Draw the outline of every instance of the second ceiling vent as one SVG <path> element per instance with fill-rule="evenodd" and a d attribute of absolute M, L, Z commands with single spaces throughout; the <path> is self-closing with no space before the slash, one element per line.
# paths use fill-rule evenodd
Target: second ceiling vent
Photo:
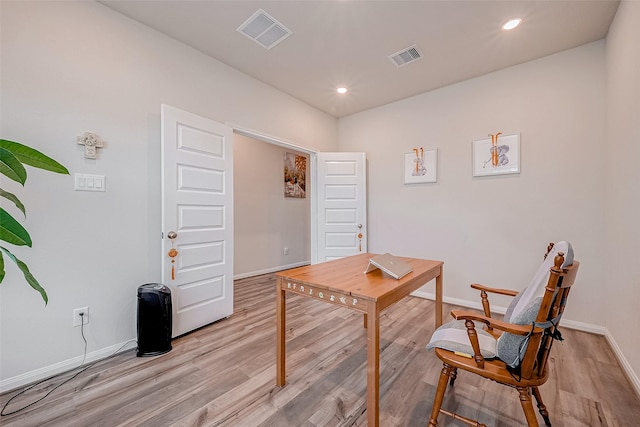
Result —
<path fill-rule="evenodd" d="M 263 10 L 259 9 L 236 30 L 248 37 L 265 48 L 270 49 L 291 35 L 292 31 L 287 28 Z"/>
<path fill-rule="evenodd" d="M 416 45 L 414 45 L 393 54 L 388 57 L 397 67 L 403 66 L 415 61 L 423 58 L 423 55 Z"/>

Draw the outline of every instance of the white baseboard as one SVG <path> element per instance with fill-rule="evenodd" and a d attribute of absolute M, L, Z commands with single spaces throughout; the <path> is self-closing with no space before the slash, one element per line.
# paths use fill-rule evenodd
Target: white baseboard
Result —
<path fill-rule="evenodd" d="M 627 360 L 611 334 L 606 327 L 567 319 L 562 319 L 562 326 L 567 328 L 604 336 L 615 354 L 622 368 L 632 385 L 637 395 L 640 397 L 640 379 Z M 482 305 L 478 302 L 454 298 L 443 297 L 443 302 L 448 304 L 475 309 L 482 310 Z M 414 296 L 431 300 L 435 300 L 435 294 L 429 292 L 419 291 L 411 293 Z M 501 314 L 505 313 L 506 307 L 495 307 L 491 306 L 491 311 Z M 447 317 L 448 313 L 443 313 L 445 323 L 449 320 Z"/>
<path fill-rule="evenodd" d="M 457 298 L 443 297 L 443 302 L 449 304 L 480 310 L 483 310 L 482 306 L 480 302 L 466 300 Z M 431 300 L 435 300 L 435 294 L 429 292 L 419 291 L 414 291 L 411 295 L 422 298 Z M 507 311 L 505 307 L 495 306 L 491 305 L 491 311 L 499 314 L 503 314 Z M 445 317 L 444 322 L 448 321 Z"/>
<path fill-rule="evenodd" d="M 0 380 L 0 393 L 2 393 L 20 388 L 33 383 L 80 367 L 83 360 L 83 356 L 79 356 L 58 363 L 28 372 L 9 378 Z M 127 341 L 104 348 L 87 354 L 83 366 L 85 366 L 96 361 L 107 358 L 115 354 L 130 350 L 135 347 L 136 339 Z"/>
<path fill-rule="evenodd" d="M 563 318 L 561 322 L 561 326 L 566 328 L 580 331 L 587 332 L 599 335 L 606 335 L 607 331 L 606 327 L 599 325 L 590 324 L 572 320 Z"/>
<path fill-rule="evenodd" d="M 606 329 L 606 333 L 604 335 L 612 350 L 616 356 L 624 371 L 627 377 L 635 390 L 637 396 L 640 398 L 640 379 L 637 374 L 632 368 L 619 347 L 608 329 Z"/>
<path fill-rule="evenodd" d="M 300 262 L 276 267 L 244 273 L 234 275 L 234 280 L 236 280 L 255 276 L 289 269 L 307 265 L 312 263 L 309 261 L 304 261 Z"/>

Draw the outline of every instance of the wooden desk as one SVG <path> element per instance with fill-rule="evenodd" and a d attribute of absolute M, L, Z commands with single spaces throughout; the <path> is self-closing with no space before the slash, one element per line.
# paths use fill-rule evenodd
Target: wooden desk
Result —
<path fill-rule="evenodd" d="M 277 294 L 276 298 L 277 320 L 277 343 L 276 354 L 277 372 L 276 382 L 278 386 L 284 386 L 286 382 L 285 363 L 286 350 L 285 321 L 286 316 L 285 293 L 289 292 L 355 310 L 364 313 L 364 325 L 367 330 L 367 407 L 369 427 L 379 427 L 379 348 L 380 344 L 379 321 L 381 311 L 405 297 L 431 280 L 436 279 L 436 298 L 435 327 L 442 325 L 442 261 L 436 261 L 399 257 L 413 266 L 413 271 L 398 281 L 379 270 L 364 274 L 370 258 L 376 255 L 366 253 L 323 263 L 293 269 L 277 273 Z"/>

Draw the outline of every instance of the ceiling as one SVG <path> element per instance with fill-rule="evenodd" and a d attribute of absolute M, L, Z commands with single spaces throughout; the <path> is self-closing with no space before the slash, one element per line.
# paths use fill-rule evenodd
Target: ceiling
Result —
<path fill-rule="evenodd" d="M 335 117 L 345 116 L 588 43 L 605 37 L 618 6 L 618 0 L 480 1 L 447 0 L 433 1 L 314 1 L 310 0 L 271 1 L 101 0 L 104 5 L 161 32 Z M 237 31 L 237 29 L 260 8 L 291 31 L 292 35 L 269 50 Z M 423 55 L 421 59 L 398 67 L 389 59 L 390 55 L 415 44 Z M 510 33 L 499 29 L 511 17 L 520 17 L 524 22 Z M 342 96 L 335 91 L 340 85 L 350 90 Z"/>

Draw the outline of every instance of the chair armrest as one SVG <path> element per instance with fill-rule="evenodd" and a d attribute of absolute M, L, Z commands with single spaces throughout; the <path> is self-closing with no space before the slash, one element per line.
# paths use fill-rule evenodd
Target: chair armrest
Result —
<path fill-rule="evenodd" d="M 478 290 L 480 290 L 480 294 L 484 313 L 486 317 L 491 317 L 491 312 L 489 300 L 487 294 L 487 292 L 493 293 L 515 297 L 519 292 L 505 289 L 492 288 L 484 285 L 478 284 L 471 284 L 471 288 Z M 491 327 L 488 328 L 491 330 Z"/>
<path fill-rule="evenodd" d="M 496 319 L 484 316 L 480 314 L 463 310 L 452 310 L 451 315 L 457 320 L 469 320 L 481 322 L 492 328 L 517 335 L 525 336 L 529 334 L 535 334 L 542 333 L 543 329 L 534 326 L 532 331 L 532 325 L 518 325 L 506 322 Z"/>
<path fill-rule="evenodd" d="M 478 284 L 470 284 L 471 288 L 476 289 L 482 291 L 493 293 L 510 296 L 514 297 L 520 292 L 506 289 L 492 288 L 484 285 Z"/>

